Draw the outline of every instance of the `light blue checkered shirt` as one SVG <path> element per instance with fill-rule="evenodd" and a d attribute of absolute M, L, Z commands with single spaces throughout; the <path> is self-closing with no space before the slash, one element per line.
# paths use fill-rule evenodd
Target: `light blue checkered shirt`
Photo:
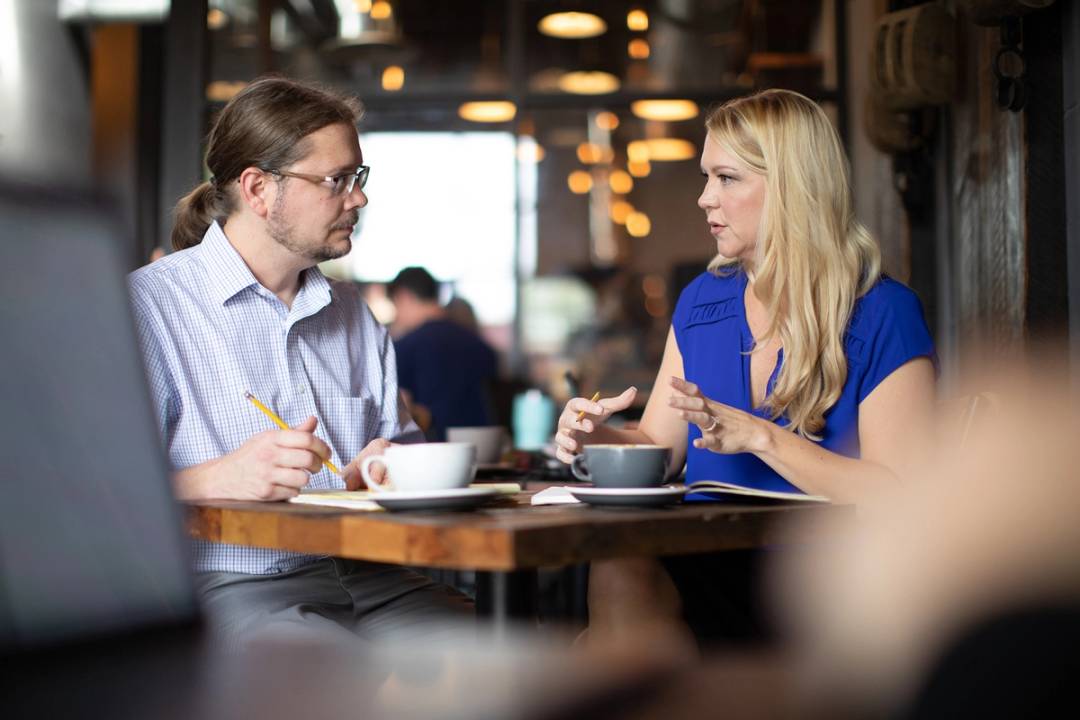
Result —
<path fill-rule="evenodd" d="M 173 469 L 181 469 L 226 455 L 258 433 L 275 427 L 244 395 L 249 390 L 291 426 L 314 414 L 318 420 L 317 435 L 331 447 L 334 463 L 341 469 L 373 439 L 382 437 L 405 443 L 423 438 L 401 403 L 397 385 L 394 351 L 388 333 L 373 317 L 354 284 L 329 280 L 315 267 L 306 270 L 291 309 L 257 281 L 216 222 L 212 225 L 199 245 L 170 255 L 129 275 L 129 286 L 139 339 L 161 434 Z M 193 540 L 195 570 L 270 574 L 288 571 L 314 561 L 317 556 Z M 313 488 L 344 488 L 341 479 L 324 468 L 309 481 Z"/>

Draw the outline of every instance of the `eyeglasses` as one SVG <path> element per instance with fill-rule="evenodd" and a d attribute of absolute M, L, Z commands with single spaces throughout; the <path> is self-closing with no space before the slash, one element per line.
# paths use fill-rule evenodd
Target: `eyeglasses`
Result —
<path fill-rule="evenodd" d="M 270 170 L 269 172 L 276 175 L 303 179 L 317 184 L 328 183 L 334 196 L 350 194 L 358 183 L 361 190 L 367 182 L 371 167 L 362 164 L 354 171 L 332 176 L 323 176 L 280 170 Z"/>

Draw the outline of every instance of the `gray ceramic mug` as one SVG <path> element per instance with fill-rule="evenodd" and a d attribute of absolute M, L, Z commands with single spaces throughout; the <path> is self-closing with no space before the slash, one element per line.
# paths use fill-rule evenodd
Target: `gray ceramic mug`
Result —
<path fill-rule="evenodd" d="M 574 476 L 580 480 L 593 483 L 597 488 L 644 488 L 661 486 L 666 476 L 671 457 L 671 449 L 667 447 L 639 444 L 597 444 L 585 446 L 582 454 L 575 456 L 571 464 L 571 470 Z"/>

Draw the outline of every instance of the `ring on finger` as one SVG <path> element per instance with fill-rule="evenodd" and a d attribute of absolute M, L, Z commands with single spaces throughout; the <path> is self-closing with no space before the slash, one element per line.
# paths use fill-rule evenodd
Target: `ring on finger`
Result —
<path fill-rule="evenodd" d="M 707 426 L 700 426 L 703 433 L 709 432 L 713 431 L 716 427 L 719 421 L 717 417 L 710 414 L 710 420 Z"/>

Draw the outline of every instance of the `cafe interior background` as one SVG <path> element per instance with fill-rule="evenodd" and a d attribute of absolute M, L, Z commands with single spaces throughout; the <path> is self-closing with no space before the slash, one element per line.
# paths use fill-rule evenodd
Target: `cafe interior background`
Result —
<path fill-rule="evenodd" d="M 13 177 L 93 185 L 112 198 L 125 231 L 125 256 L 131 269 L 147 262 L 156 246 L 166 246 L 174 200 L 207 175 L 200 159 L 212 117 L 243 84 L 268 71 L 324 82 L 356 94 L 365 105 L 360 138 L 373 175 L 351 255 L 323 267 L 326 273 L 365 284 L 368 299 L 380 320 L 393 319 L 382 285 L 406 265 L 422 265 L 473 306 L 483 333 L 501 353 L 507 395 L 533 385 L 563 399 L 566 369 L 578 374 L 584 391 L 650 386 L 677 292 L 711 257 L 711 240 L 696 204 L 704 116 L 712 105 L 762 87 L 794 88 L 823 103 L 850 152 L 857 213 L 881 242 L 885 271 L 916 289 L 937 339 L 945 381 L 986 351 L 1019 352 L 1039 334 L 1077 337 L 1075 233 L 1077 169 L 1075 89 L 1074 32 L 1071 3 L 1013 2 L 1029 12 L 1012 41 L 1000 21 L 1009 3 L 806 0 L 650 0 L 644 1 L 460 0 L 444 3 L 415 0 L 190 0 L 7 2 L 0 23 L 3 69 L 0 161 Z M 541 25 L 543 17 L 575 11 L 583 23 Z M 1022 95 L 1012 108 L 1001 92 Z"/>
<path fill-rule="evenodd" d="M 568 369 L 587 393 L 651 385 L 677 293 L 709 260 L 714 249 L 696 202 L 702 183 L 698 166 L 705 115 L 714 104 L 765 87 L 795 88 L 823 104 L 850 153 L 857 213 L 882 244 L 884 270 L 917 290 L 936 339 L 944 388 L 985 359 L 1024 355 L 1034 346 L 1076 366 L 1080 345 L 1080 8 L 1067 0 L 959 0 L 925 3 L 897 0 L 298 0 L 0 0 L 0 175 L 23 182 L 95 188 L 115 209 L 127 269 L 137 268 L 167 241 L 174 201 L 207 175 L 201 157 L 213 116 L 244 84 L 267 72 L 320 81 L 357 95 L 365 105 L 360 141 L 372 174 L 351 255 L 324 265 L 324 273 L 360 282 L 379 320 L 393 321 L 384 286 L 403 266 L 422 265 L 474 308 L 481 331 L 500 353 L 506 398 L 531 386 L 565 400 Z M 27 268 L 47 279 L 50 267 Z"/>

